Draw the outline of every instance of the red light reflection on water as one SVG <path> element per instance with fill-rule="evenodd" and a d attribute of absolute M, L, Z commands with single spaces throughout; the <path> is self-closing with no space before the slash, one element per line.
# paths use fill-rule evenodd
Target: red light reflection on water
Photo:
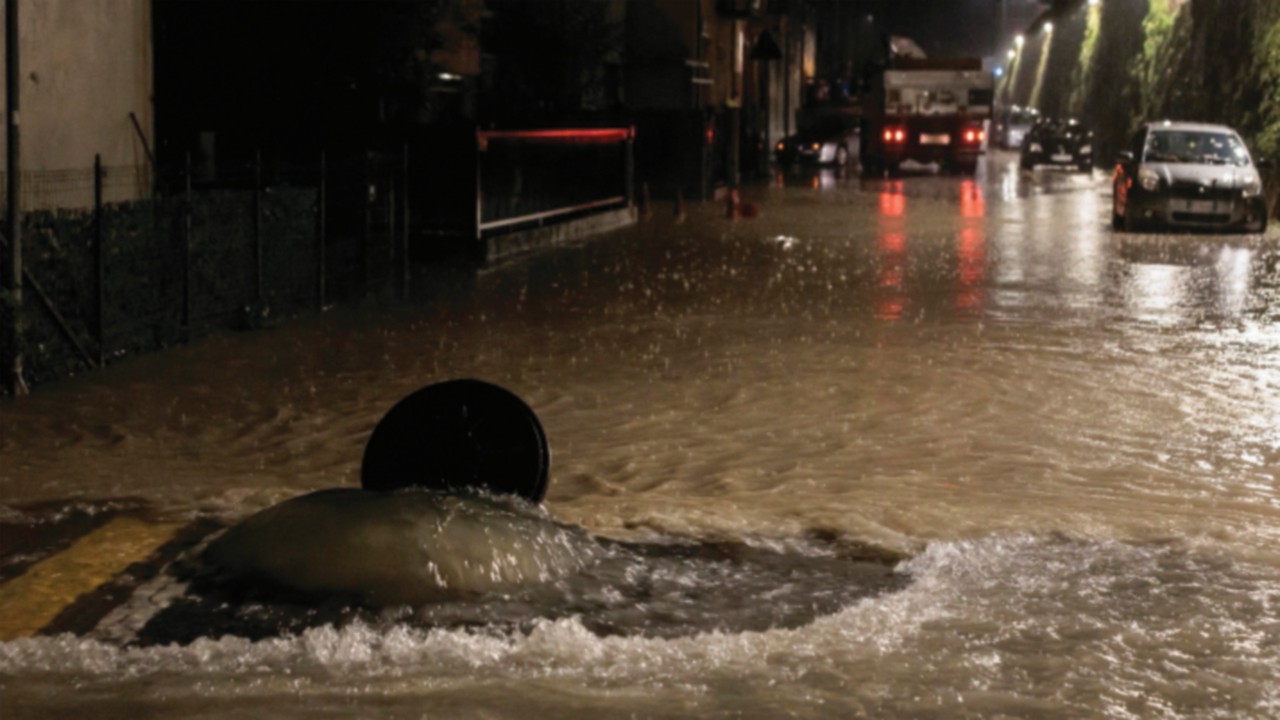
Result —
<path fill-rule="evenodd" d="M 980 308 L 982 297 L 982 283 L 985 277 L 985 237 L 981 229 L 973 228 L 964 228 L 957 237 L 957 273 L 956 304 L 958 308 L 970 310 Z"/>
<path fill-rule="evenodd" d="M 892 218 L 896 220 L 882 224 L 884 230 L 876 237 L 875 248 L 878 267 L 876 278 L 878 292 L 874 302 L 874 315 L 878 320 L 895 321 L 903 318 L 910 300 L 909 285 L 915 281 L 907 274 L 908 252 L 908 238 L 901 221 L 906 215 L 906 199 L 902 181 L 890 181 L 877 194 L 881 219 Z M 964 180 L 958 185 L 959 220 L 954 243 L 954 295 L 951 299 L 957 312 L 967 315 L 981 309 L 986 269 L 985 234 L 984 220 L 986 213 L 986 205 L 982 187 L 974 180 Z M 931 241 L 925 241 L 918 251 L 929 253 Z"/>
<path fill-rule="evenodd" d="M 903 184 L 901 180 L 885 183 L 885 189 L 879 195 L 880 214 L 887 217 L 903 217 L 906 210 L 906 198 L 902 191 Z"/>
<path fill-rule="evenodd" d="M 875 301 L 875 318 L 890 321 L 898 320 L 902 315 L 906 304 L 903 289 L 905 282 L 906 248 L 906 236 L 899 232 L 888 232 L 880 235 L 877 240 L 876 249 L 879 262 L 877 282 L 882 291 Z"/>
<path fill-rule="evenodd" d="M 960 213 L 962 218 L 980 218 L 985 216 L 985 200 L 980 186 L 972 180 L 964 180 L 960 185 L 959 191 Z"/>
<path fill-rule="evenodd" d="M 968 223 L 961 229 L 956 241 L 957 267 L 956 277 L 957 282 L 955 303 L 958 309 L 974 310 L 980 307 L 982 299 L 981 286 L 985 276 L 985 236 L 983 228 L 978 223 Z M 972 180 L 965 180 L 960 184 L 959 193 L 960 216 L 965 220 L 982 219 L 985 215 L 985 200 L 980 186 Z"/>

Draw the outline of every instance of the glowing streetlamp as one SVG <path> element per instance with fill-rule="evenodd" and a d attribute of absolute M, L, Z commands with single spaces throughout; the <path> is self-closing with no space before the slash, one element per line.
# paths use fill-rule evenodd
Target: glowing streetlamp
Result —
<path fill-rule="evenodd" d="M 1017 54 L 1014 49 L 1009 49 L 1007 52 L 1007 57 L 1010 61 L 1014 60 Z"/>
<path fill-rule="evenodd" d="M 1044 33 L 1049 34 L 1053 32 L 1053 27 L 1054 27 L 1052 22 L 1045 22 L 1043 27 Z"/>
<path fill-rule="evenodd" d="M 1019 50 L 1022 48 L 1025 42 L 1025 37 L 1021 34 L 1015 35 L 1014 41 L 1015 47 Z"/>

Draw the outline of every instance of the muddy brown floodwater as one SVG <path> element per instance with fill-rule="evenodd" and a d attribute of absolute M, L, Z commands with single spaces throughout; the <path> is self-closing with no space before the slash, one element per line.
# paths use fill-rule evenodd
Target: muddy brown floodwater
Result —
<path fill-rule="evenodd" d="M 157 715 L 191 717 L 827 717 L 1260 718 L 1280 715 L 1280 422 L 1280 249 L 1275 236 L 1135 235 L 1112 232 L 1106 176 L 1016 172 L 1014 155 L 992 154 L 974 179 L 917 174 L 871 183 L 826 174 L 796 175 L 748 191 L 761 216 L 729 223 L 719 206 L 695 205 L 681 224 L 659 203 L 653 219 L 614 234 L 510 260 L 476 274 L 419 278 L 414 302 L 338 308 L 262 331 L 215 337 L 58 384 L 0 408 L 0 512 L 20 522 L 28 502 L 137 497 L 170 517 L 233 520 L 304 491 L 357 484 L 362 445 L 381 414 L 411 390 L 443 378 L 476 377 L 510 388 L 538 412 L 553 451 L 546 515 L 606 543 L 594 583 L 539 594 L 363 617 L 256 640 L 229 635 L 171 644 L 120 644 L 73 634 L 0 642 L 0 689 L 6 718 Z M 850 553 L 870 548 L 894 558 L 883 593 L 854 593 Z"/>

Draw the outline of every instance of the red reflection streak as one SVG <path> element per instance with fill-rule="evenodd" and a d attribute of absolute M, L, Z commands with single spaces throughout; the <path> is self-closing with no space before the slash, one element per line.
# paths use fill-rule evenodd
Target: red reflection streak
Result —
<path fill-rule="evenodd" d="M 883 298 L 876 303 L 876 310 L 875 315 L 876 319 L 888 321 L 895 321 L 901 318 L 905 306 L 903 301 L 899 298 Z"/>
<path fill-rule="evenodd" d="M 957 278 L 958 282 L 956 302 L 958 307 L 968 309 L 977 307 L 981 301 L 981 284 L 985 276 L 985 237 L 979 229 L 967 228 L 960 232 L 957 242 L 957 253 L 958 261 Z"/>
<path fill-rule="evenodd" d="M 959 190 L 960 213 L 963 218 L 979 218 L 985 216 L 985 201 L 980 187 L 973 180 L 966 180 L 961 183 Z"/>
<path fill-rule="evenodd" d="M 905 301 L 900 292 L 905 282 L 905 235 L 901 233 L 884 233 L 877 239 L 877 248 L 880 268 L 877 277 L 878 284 L 885 294 L 877 298 L 875 304 L 875 318 L 883 320 L 896 320 L 900 318 L 905 308 Z"/>
<path fill-rule="evenodd" d="M 880 235 L 877 248 L 882 256 L 898 256 L 902 255 L 905 249 L 905 236 L 901 233 L 887 233 Z"/>
<path fill-rule="evenodd" d="M 879 194 L 880 213 L 887 217 L 901 217 L 905 214 L 906 206 L 906 199 L 902 192 L 902 181 L 894 181 L 886 185 L 886 191 Z"/>

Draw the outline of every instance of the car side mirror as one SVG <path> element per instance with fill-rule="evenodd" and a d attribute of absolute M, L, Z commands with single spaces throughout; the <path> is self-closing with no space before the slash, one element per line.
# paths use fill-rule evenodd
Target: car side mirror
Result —
<path fill-rule="evenodd" d="M 1126 150 L 1124 151 L 1120 151 L 1117 156 L 1117 161 L 1120 163 L 1128 163 L 1134 161 L 1134 152 Z"/>

